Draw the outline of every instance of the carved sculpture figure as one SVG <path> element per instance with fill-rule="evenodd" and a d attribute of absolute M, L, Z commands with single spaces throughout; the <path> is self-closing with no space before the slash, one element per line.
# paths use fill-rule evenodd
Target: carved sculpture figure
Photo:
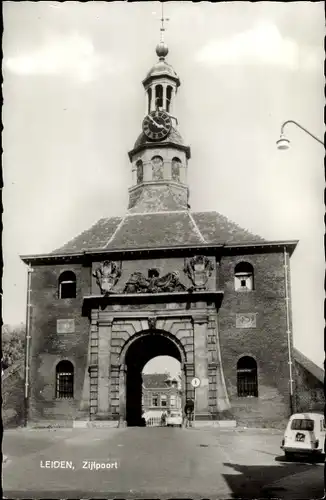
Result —
<path fill-rule="evenodd" d="M 156 328 L 157 318 L 158 317 L 153 316 L 152 317 L 148 317 L 148 323 L 149 329 L 154 329 Z"/>
<path fill-rule="evenodd" d="M 118 281 L 121 275 L 121 263 L 117 263 L 112 261 L 105 261 L 94 271 L 93 275 L 96 279 L 97 284 L 100 288 L 102 294 L 106 294 L 110 293 Z"/>
<path fill-rule="evenodd" d="M 179 278 L 179 274 L 176 272 L 171 272 L 160 278 L 158 275 L 153 275 L 149 278 L 146 278 L 143 274 L 139 272 L 134 272 L 130 277 L 124 289 L 124 293 L 153 293 L 164 292 L 185 291 L 186 287 L 180 282 Z"/>
<path fill-rule="evenodd" d="M 196 290 L 205 289 L 207 282 L 213 271 L 214 267 L 210 259 L 206 256 L 197 255 L 191 258 L 186 259 L 185 263 L 184 272 L 189 278 L 192 282 Z"/>

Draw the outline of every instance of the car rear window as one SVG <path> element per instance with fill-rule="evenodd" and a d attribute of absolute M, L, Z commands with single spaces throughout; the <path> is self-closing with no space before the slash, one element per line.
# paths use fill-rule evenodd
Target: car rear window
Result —
<path fill-rule="evenodd" d="M 171 415 L 169 416 L 174 417 L 179 417 L 180 415 L 180 413 L 171 413 Z"/>
<path fill-rule="evenodd" d="M 314 429 L 314 421 L 310 419 L 293 419 L 291 425 L 291 430 L 298 430 L 313 431 Z"/>

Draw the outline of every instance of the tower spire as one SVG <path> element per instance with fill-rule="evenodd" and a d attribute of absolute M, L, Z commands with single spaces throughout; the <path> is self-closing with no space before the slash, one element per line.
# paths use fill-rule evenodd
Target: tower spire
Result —
<path fill-rule="evenodd" d="M 132 213 L 138 213 L 180 211 L 187 210 L 189 192 L 187 183 L 188 161 L 190 157 L 190 147 L 186 146 L 176 126 L 177 120 L 174 115 L 174 99 L 180 84 L 180 79 L 172 66 L 165 60 L 169 51 L 164 39 L 166 24 L 169 19 L 165 16 L 163 3 L 161 1 L 161 16 L 156 15 L 156 20 L 160 20 L 160 41 L 156 47 L 156 53 L 159 59 L 152 67 L 142 82 L 146 95 L 146 114 L 142 123 L 142 131 L 129 154 L 129 158 L 132 165 L 132 184 L 129 190 L 129 201 L 128 210 Z"/>
<path fill-rule="evenodd" d="M 160 41 L 158 45 L 156 47 L 156 53 L 161 61 L 164 61 L 165 58 L 168 53 L 168 47 L 164 41 L 164 35 L 166 30 L 165 23 L 165 22 L 169 21 L 169 18 L 165 17 L 164 16 L 164 4 L 165 3 L 161 2 L 161 18 L 159 19 L 161 23 L 160 32 Z"/>
<path fill-rule="evenodd" d="M 165 3 L 161 2 L 161 17 L 160 22 L 161 20 L 160 37 L 160 43 L 164 43 L 164 32 L 166 31 L 165 24 L 164 26 L 165 21 L 169 21 L 169 18 L 165 18 L 164 15 L 164 4 Z"/>

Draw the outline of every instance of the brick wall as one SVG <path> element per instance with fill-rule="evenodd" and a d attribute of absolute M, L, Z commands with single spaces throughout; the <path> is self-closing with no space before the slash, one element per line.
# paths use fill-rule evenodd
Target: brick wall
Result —
<path fill-rule="evenodd" d="M 225 293 L 221 308 L 218 315 L 218 327 L 223 367 L 225 380 L 234 416 L 240 424 L 251 426 L 267 424 L 272 425 L 277 424 L 287 417 L 290 411 L 289 387 L 288 348 L 287 341 L 285 287 L 283 253 L 274 253 L 224 256 L 221 260 L 218 277 L 218 285 Z M 257 361 L 258 383 L 258 397 L 237 397 L 237 365 L 238 359 L 243 356 L 251 356 Z M 235 291 L 234 284 L 234 267 L 241 261 L 249 262 L 254 267 L 254 291 Z M 256 317 L 256 326 L 249 328 L 236 328 L 236 314 L 254 313 Z"/>
<path fill-rule="evenodd" d="M 72 419 L 78 415 L 78 402 L 81 398 L 87 359 L 89 328 L 89 320 L 81 315 L 83 296 L 90 294 L 91 276 L 90 268 L 84 267 L 80 264 L 67 265 L 35 266 L 31 278 L 31 324 L 30 328 L 31 338 L 31 361 L 29 418 L 31 422 L 45 419 L 62 418 Z M 55 399 L 55 376 L 57 363 L 64 359 L 71 361 L 75 368 L 74 381 L 74 393 L 75 399 L 71 401 L 60 401 Z M 77 288 L 75 299 L 60 299 L 58 295 L 58 282 L 60 273 L 71 269 L 76 275 Z M 57 333 L 57 319 L 75 319 L 75 333 Z"/>
<path fill-rule="evenodd" d="M 294 361 L 294 376 L 296 381 L 295 390 L 295 406 L 297 412 L 318 411 L 323 412 L 325 403 L 324 394 L 324 384 L 310 373 L 302 366 L 298 363 Z"/>
<path fill-rule="evenodd" d="M 207 288 L 224 290 L 224 298 L 219 313 L 215 315 L 213 304 L 206 308 L 206 313 L 209 317 L 207 336 L 207 360 L 209 364 L 209 405 L 212 415 L 216 407 L 217 377 L 219 382 L 219 388 L 223 386 L 223 375 L 231 405 L 232 414 L 242 425 L 276 425 L 289 416 L 289 381 L 286 322 L 285 290 L 283 253 L 258 253 L 247 255 L 226 255 L 221 258 L 217 273 L 213 272 Z M 86 389 L 90 325 L 89 318 L 81 316 L 83 295 L 99 294 L 99 290 L 90 268 L 74 262 L 63 265 L 35 266 L 31 279 L 32 294 L 31 335 L 31 374 L 30 421 L 80 418 L 82 403 L 88 417 L 87 403 L 88 393 Z M 188 362 L 193 363 L 193 328 L 189 320 L 194 312 L 202 308 L 203 304 L 192 304 L 190 308 L 185 304 L 156 304 L 111 305 L 106 311 L 109 316 L 118 312 L 144 312 L 145 319 L 151 312 L 173 314 L 172 320 L 159 320 L 158 327 L 170 331 L 180 340 L 187 355 Z M 141 261 L 129 259 L 123 262 L 122 275 L 117 286 L 117 291 L 122 291 L 131 274 L 137 271 L 147 276 L 148 268 L 158 268 L 161 276 L 173 271 L 179 271 L 181 282 L 190 287 L 191 282 L 183 272 L 184 258 L 158 259 L 147 258 Z M 132 335 L 143 328 L 141 318 L 134 322 L 136 328 L 127 328 L 123 320 L 115 320 L 112 329 L 110 362 L 112 366 L 110 386 L 112 411 L 118 412 L 119 400 L 113 395 L 119 392 L 119 373 L 114 371 L 124 342 Z M 239 358 L 244 355 L 253 356 L 257 361 L 259 398 L 238 398 L 236 365 Z M 56 401 L 55 396 L 55 365 L 62 359 L 69 359 L 75 367 L 74 401 Z M 238 292 L 234 290 L 234 266 L 241 261 L 250 262 L 254 268 L 254 291 Z M 58 280 L 61 272 L 73 269 L 77 278 L 77 297 L 73 299 L 58 299 Z M 256 314 L 256 326 L 251 328 L 236 328 L 236 315 L 251 313 Z M 75 332 L 62 334 L 57 333 L 57 319 L 75 319 Z M 178 318 L 178 313 L 186 309 L 189 314 L 187 319 Z M 219 367 L 218 342 L 220 343 L 223 373 Z M 191 394 L 190 381 L 190 371 L 187 379 L 188 393 Z M 173 320 L 179 324 L 174 333 Z M 93 263 L 92 270 L 97 267 L 99 263 Z"/>

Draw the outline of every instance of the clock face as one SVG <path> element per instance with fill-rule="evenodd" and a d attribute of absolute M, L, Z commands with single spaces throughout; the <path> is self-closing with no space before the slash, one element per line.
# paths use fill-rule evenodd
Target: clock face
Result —
<path fill-rule="evenodd" d="M 163 140 L 167 136 L 171 129 L 172 124 L 170 116 L 166 112 L 162 111 L 153 111 L 143 119 L 143 130 L 146 136 L 151 140 L 158 141 Z"/>

